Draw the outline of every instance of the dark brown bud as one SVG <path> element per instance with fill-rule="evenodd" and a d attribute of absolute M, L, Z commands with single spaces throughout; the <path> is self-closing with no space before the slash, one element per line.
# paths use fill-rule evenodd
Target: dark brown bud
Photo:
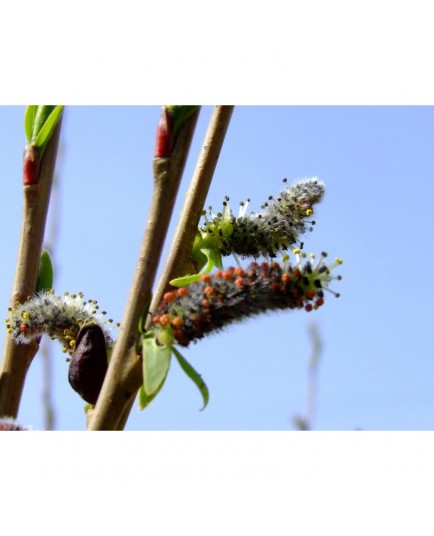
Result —
<path fill-rule="evenodd" d="M 68 378 L 71 386 L 84 400 L 90 404 L 95 405 L 97 401 L 108 367 L 106 344 L 104 334 L 100 326 L 96 324 L 90 324 L 82 327 L 77 337 L 75 349 L 70 362 Z"/>
<path fill-rule="evenodd" d="M 23 162 L 23 182 L 24 186 L 37 184 L 39 181 L 40 157 L 39 151 L 36 147 L 32 145 L 27 145 L 24 151 Z"/>

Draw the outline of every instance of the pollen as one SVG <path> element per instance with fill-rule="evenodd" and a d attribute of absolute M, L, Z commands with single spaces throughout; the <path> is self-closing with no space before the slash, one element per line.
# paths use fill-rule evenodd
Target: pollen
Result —
<path fill-rule="evenodd" d="M 178 289 L 176 293 L 179 298 L 185 297 L 187 296 L 189 292 L 187 287 L 182 287 Z"/>
<path fill-rule="evenodd" d="M 15 308 L 10 308 L 7 329 L 9 335 L 18 344 L 27 344 L 45 334 L 53 340 L 57 339 L 68 352 L 72 353 L 76 338 L 83 324 L 96 323 L 103 329 L 105 340 L 108 348 L 112 346 L 113 342 L 106 328 L 110 323 L 101 319 L 105 313 L 98 312 L 95 300 L 85 301 L 82 294 L 70 294 L 66 291 L 62 296 L 56 295 L 51 291 L 34 294 L 23 303 L 16 303 Z"/>
<path fill-rule="evenodd" d="M 168 292 L 163 295 L 163 299 L 165 302 L 169 303 L 175 299 L 176 297 L 176 291 L 172 291 L 174 292 Z"/>
<path fill-rule="evenodd" d="M 187 347 L 192 341 L 196 341 L 211 332 L 217 331 L 234 322 L 269 311 L 289 309 L 303 309 L 308 312 L 318 309 L 324 304 L 324 291 L 328 291 L 337 296 L 336 292 L 328 288 L 332 280 L 339 280 L 340 276 L 332 276 L 332 271 L 337 265 L 336 261 L 329 265 L 325 265 L 325 257 L 321 256 L 318 262 L 313 262 L 314 256 L 310 255 L 310 260 L 306 261 L 307 254 L 299 255 L 296 262 L 292 264 L 288 261 L 282 264 L 275 262 L 252 263 L 244 269 L 237 267 L 218 271 L 189 285 L 187 295 L 177 294 L 175 299 L 168 302 L 163 299 L 158 308 L 159 313 L 153 316 L 154 333 L 158 341 L 166 341 L 166 345 L 174 342 Z"/>

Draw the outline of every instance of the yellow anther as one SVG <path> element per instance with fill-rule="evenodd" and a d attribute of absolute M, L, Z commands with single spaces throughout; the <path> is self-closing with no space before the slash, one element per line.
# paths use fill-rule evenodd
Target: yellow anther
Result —
<path fill-rule="evenodd" d="M 71 348 L 75 348 L 76 342 L 74 339 L 72 340 L 70 340 L 69 345 Z"/>
<path fill-rule="evenodd" d="M 343 263 L 343 259 L 341 258 L 336 258 L 336 262 L 339 264 L 342 264 Z"/>
<path fill-rule="evenodd" d="M 299 249 L 301 248 L 295 248 L 292 250 L 293 254 L 299 254 L 301 250 Z"/>
<path fill-rule="evenodd" d="M 22 314 L 22 318 L 25 320 L 29 320 L 30 316 L 29 316 L 28 312 L 24 311 Z"/>
<path fill-rule="evenodd" d="M 306 209 L 305 214 L 307 216 L 309 216 L 313 214 L 313 210 L 309 208 L 310 209 Z"/>

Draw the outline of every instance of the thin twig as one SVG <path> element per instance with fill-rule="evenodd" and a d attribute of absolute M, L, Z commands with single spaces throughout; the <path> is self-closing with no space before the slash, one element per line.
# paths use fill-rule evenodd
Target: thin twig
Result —
<path fill-rule="evenodd" d="M 46 148 L 41 164 L 38 184 L 24 186 L 24 204 L 20 243 L 18 254 L 17 265 L 11 298 L 11 305 L 14 306 L 18 302 L 22 303 L 35 292 L 39 268 L 40 257 L 46 222 L 61 126 L 61 117 Z M 7 337 L 5 342 L 2 362 L 0 370 L 0 415 L 3 415 L 16 418 L 19 409 L 20 401 L 28 369 L 39 347 L 36 340 L 29 344 L 16 344 L 11 338 Z"/>
<path fill-rule="evenodd" d="M 138 360 L 135 349 L 138 332 L 138 323 L 146 304 L 149 303 L 151 292 L 181 179 L 199 112 L 195 112 L 186 122 L 179 134 L 171 158 L 154 158 L 154 189 L 149 217 L 144 235 L 134 278 L 130 291 L 121 325 L 119 336 L 114 347 L 106 377 L 95 408 L 88 420 L 88 430 L 116 430 L 118 422 L 132 393 L 124 390 L 122 379 L 124 370 L 132 360 L 133 364 Z"/>
<path fill-rule="evenodd" d="M 191 259 L 192 247 L 204 205 L 234 108 L 233 106 L 216 106 L 213 112 L 192 179 L 189 187 L 184 205 L 165 265 L 152 300 L 150 311 L 154 310 L 160 302 L 165 291 L 170 287 L 169 280 L 192 272 Z M 129 372 L 129 377 L 128 381 L 131 385 L 132 394 L 119 423 L 119 429 L 123 429 L 125 425 L 137 392 L 142 382 L 141 364 L 139 360 Z M 146 327 L 149 328 L 149 319 Z"/>
<path fill-rule="evenodd" d="M 308 377 L 306 393 L 305 411 L 304 416 L 295 416 L 293 420 L 296 429 L 300 431 L 305 431 L 312 430 L 315 404 L 315 400 L 317 392 L 317 380 L 319 363 L 322 351 L 322 342 L 317 324 L 313 323 L 309 325 L 309 335 L 312 348 L 308 368 Z"/>
<path fill-rule="evenodd" d="M 163 295 L 169 287 L 169 280 L 194 272 L 191 262 L 191 255 L 193 243 L 206 199 L 233 111 L 234 106 L 216 106 L 212 115 L 185 201 L 176 232 L 173 239 L 168 257 L 156 290 L 154 294 L 150 310 L 154 310 L 161 301 Z"/>

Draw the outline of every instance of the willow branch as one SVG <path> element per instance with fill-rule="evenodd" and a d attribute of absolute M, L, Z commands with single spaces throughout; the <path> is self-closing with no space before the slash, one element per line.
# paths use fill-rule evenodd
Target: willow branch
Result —
<path fill-rule="evenodd" d="M 178 190 L 199 113 L 195 112 L 186 122 L 179 134 L 172 155 L 168 158 L 154 158 L 154 186 L 151 207 L 134 276 L 121 325 L 120 332 L 112 353 L 106 377 L 93 413 L 88 417 L 88 430 L 115 430 L 131 393 L 125 391 L 122 381 L 124 370 L 131 362 L 136 363 L 138 359 L 135 349 L 138 333 L 139 320 L 147 303 L 149 303 L 151 292 L 173 210 Z"/>
<path fill-rule="evenodd" d="M 11 298 L 11 307 L 18 302 L 22 303 L 35 292 L 37 281 L 42 246 L 54 172 L 61 125 L 61 117 L 47 146 L 42 159 L 38 183 L 24 186 L 24 203 L 20 242 L 16 270 Z M 11 338 L 6 337 L 0 371 L 0 414 L 16 418 L 28 369 L 39 347 L 36 340 L 29 344 L 16 344 Z"/>
<path fill-rule="evenodd" d="M 191 262 L 191 256 L 193 243 L 215 170 L 233 111 L 234 106 L 216 106 L 213 112 L 186 198 L 176 231 L 171 245 L 170 252 L 154 295 L 150 309 L 152 312 L 161 301 L 163 295 L 170 286 L 168 282 L 175 278 L 195 272 Z"/>
<path fill-rule="evenodd" d="M 169 280 L 192 272 L 191 257 L 192 247 L 208 192 L 221 150 L 234 108 L 233 106 L 216 106 L 213 112 L 186 198 L 176 231 L 171 246 L 169 255 L 167 259 L 151 303 L 150 311 L 154 310 L 160 302 L 165 291 L 170 287 Z M 142 382 L 141 362 L 137 359 L 133 366 L 128 372 L 127 383 L 131 392 L 130 399 L 119 424 L 120 429 L 124 427 L 137 392 Z"/>

